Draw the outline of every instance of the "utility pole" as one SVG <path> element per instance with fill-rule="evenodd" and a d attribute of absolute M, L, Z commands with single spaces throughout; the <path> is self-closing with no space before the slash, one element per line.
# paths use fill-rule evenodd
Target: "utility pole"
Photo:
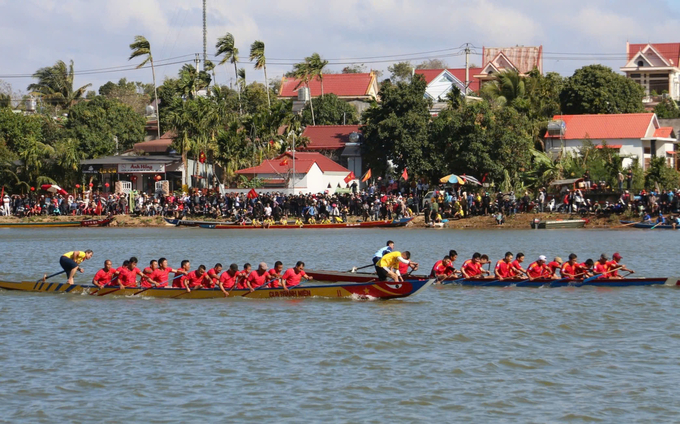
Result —
<path fill-rule="evenodd" d="M 466 43 L 465 46 L 465 85 L 464 94 L 466 98 L 468 94 L 469 80 L 469 63 L 470 47 L 470 43 Z"/>
<path fill-rule="evenodd" d="M 206 70 L 207 54 L 207 29 L 206 6 L 206 1 L 208 0 L 203 0 L 203 68 L 204 72 Z M 197 69 L 198 71 L 198 66 Z"/>
<path fill-rule="evenodd" d="M 200 56 L 197 52 L 195 55 L 195 67 L 196 71 L 194 85 L 194 95 L 197 95 L 197 88 L 199 76 L 199 70 Z"/>

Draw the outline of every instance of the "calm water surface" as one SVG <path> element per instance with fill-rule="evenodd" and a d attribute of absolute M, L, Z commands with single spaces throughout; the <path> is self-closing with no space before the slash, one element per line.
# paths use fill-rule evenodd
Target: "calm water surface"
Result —
<path fill-rule="evenodd" d="M 680 411 L 680 290 L 664 287 L 609 289 L 510 289 L 439 287 L 404 300 L 377 302 L 341 300 L 159 300 L 0 292 L 0 422 L 394 422 L 677 422 Z M 351 230 L 229 231 L 190 229 L 0 229 L 0 279 L 36 279 L 44 272 L 58 272 L 58 256 L 68 250 L 92 248 L 96 254 L 76 280 L 87 283 L 106 257 L 117 263 L 134 254 L 145 265 L 150 258 L 167 257 L 174 267 L 182 258 L 207 265 L 282 260 L 287 267 L 301 258 L 309 268 L 345 270 L 370 263 L 372 254 L 390 238 L 427 268 L 452 248 L 460 253 L 458 265 L 475 251 L 488 253 L 495 261 L 506 251 L 523 251 L 531 262 L 539 254 L 567 256 L 572 250 L 582 259 L 620 251 L 626 264 L 645 276 L 680 276 L 678 233 L 671 231 L 558 231 Z"/>

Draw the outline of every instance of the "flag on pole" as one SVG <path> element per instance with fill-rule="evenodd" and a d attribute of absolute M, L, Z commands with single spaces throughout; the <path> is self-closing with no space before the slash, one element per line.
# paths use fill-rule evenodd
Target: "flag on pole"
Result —
<path fill-rule="evenodd" d="M 97 215 L 101 215 L 102 211 L 101 197 L 100 199 L 99 197 L 98 202 L 98 203 L 94 211 L 95 214 Z"/>
<path fill-rule="evenodd" d="M 401 175 L 401 176 L 404 180 L 405 181 L 409 180 L 408 179 L 408 177 L 407 168 L 405 168 Z"/>
<path fill-rule="evenodd" d="M 364 175 L 361 180 L 361 182 L 364 182 L 371 178 L 371 169 L 369 169 Z"/>
<path fill-rule="evenodd" d="M 344 182 L 347 184 L 351 181 L 355 179 L 356 179 L 356 177 L 352 170 L 344 179 Z"/>
<path fill-rule="evenodd" d="M 256 189 L 251 189 L 247 194 L 247 198 L 250 199 L 254 199 L 258 197 L 258 193 L 254 190 Z"/>

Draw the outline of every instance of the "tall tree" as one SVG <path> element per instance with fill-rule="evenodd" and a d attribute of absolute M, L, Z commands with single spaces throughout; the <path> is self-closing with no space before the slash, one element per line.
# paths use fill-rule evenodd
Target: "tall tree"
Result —
<path fill-rule="evenodd" d="M 229 61 L 234 65 L 235 81 L 238 81 L 238 70 L 237 66 L 239 58 L 239 51 L 237 47 L 235 47 L 235 43 L 233 35 L 230 33 L 226 33 L 226 35 L 218 39 L 215 47 L 217 48 L 216 57 L 223 56 L 222 60 L 218 63 L 221 65 Z M 239 107 L 241 108 L 240 101 L 241 103 L 240 93 L 239 89 Z"/>
<path fill-rule="evenodd" d="M 512 105 L 515 100 L 523 98 L 525 95 L 525 84 L 524 77 L 521 76 L 518 71 L 512 70 L 507 70 L 496 74 L 492 82 L 485 84 L 481 91 L 483 97 L 499 101 L 503 104 Z"/>
<path fill-rule="evenodd" d="M 330 94 L 316 100 L 315 122 L 319 125 L 329 125 L 358 124 L 357 111 L 354 106 L 340 99 L 335 94 Z M 312 124 L 310 107 L 307 104 L 302 111 L 302 125 L 308 125 Z"/>
<path fill-rule="evenodd" d="M 259 40 L 255 40 L 252 44 L 250 48 L 250 52 L 249 61 L 255 61 L 254 66 L 255 69 L 264 69 L 265 87 L 269 87 L 268 83 L 266 63 L 265 50 L 265 43 Z M 269 108 L 271 108 L 271 103 L 269 91 L 267 88 L 267 96 Z"/>
<path fill-rule="evenodd" d="M 40 96 L 57 108 L 68 108 L 74 105 L 76 101 L 83 97 L 87 89 L 91 84 L 86 85 L 74 90 L 73 86 L 75 75 L 73 59 L 68 67 L 63 61 L 59 60 L 54 66 L 41 68 L 33 74 L 33 78 L 37 78 L 38 82 L 29 85 L 27 89 L 32 93 Z"/>
<path fill-rule="evenodd" d="M 429 60 L 425 60 L 416 66 L 415 69 L 444 69 L 448 68 L 448 66 L 446 62 L 440 59 L 427 59 Z"/>
<path fill-rule="evenodd" d="M 308 66 L 311 73 L 311 78 L 318 78 L 320 82 L 321 88 L 321 96 L 324 97 L 323 75 L 323 71 L 324 67 L 328 65 L 329 62 L 327 60 L 323 60 L 318 53 L 314 53 L 309 57 L 304 60 L 308 62 Z"/>
<path fill-rule="evenodd" d="M 154 93 L 156 108 L 158 138 L 161 138 L 160 111 L 160 106 L 158 100 L 157 88 L 153 58 L 149 41 L 143 36 L 137 35 L 134 42 L 128 46 L 132 51 L 129 60 L 140 56 L 144 57 L 143 61 L 135 68 L 139 69 L 148 63 L 150 63 L 152 74 L 154 89 Z"/>
<path fill-rule="evenodd" d="M 301 85 L 305 85 L 310 95 L 310 101 L 309 99 L 312 121 L 312 125 L 315 125 L 315 120 L 313 104 L 313 99 L 311 95 L 311 91 L 309 86 L 309 82 L 312 78 L 314 71 L 311 67 L 308 58 L 304 62 L 296 63 L 293 68 L 291 75 L 299 80 L 297 87 L 296 85 L 296 89 Z"/>
<path fill-rule="evenodd" d="M 409 61 L 395 63 L 387 68 L 390 73 L 390 77 L 391 81 L 395 84 L 399 82 L 405 82 L 410 80 L 414 69 Z"/>

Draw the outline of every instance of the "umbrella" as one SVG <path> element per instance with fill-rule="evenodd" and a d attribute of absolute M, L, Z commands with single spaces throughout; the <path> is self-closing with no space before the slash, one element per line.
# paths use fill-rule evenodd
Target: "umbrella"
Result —
<path fill-rule="evenodd" d="M 442 177 L 440 180 L 441 183 L 462 184 L 464 184 L 464 180 L 460 177 L 454 174 L 449 174 L 449 175 Z"/>
<path fill-rule="evenodd" d="M 41 186 L 41 190 L 42 189 L 51 193 L 55 193 L 63 195 L 68 195 L 68 192 L 63 189 L 59 186 L 54 184 L 45 184 Z"/>
<path fill-rule="evenodd" d="M 464 175 L 462 178 L 468 182 L 479 185 L 482 185 L 475 177 Z"/>

